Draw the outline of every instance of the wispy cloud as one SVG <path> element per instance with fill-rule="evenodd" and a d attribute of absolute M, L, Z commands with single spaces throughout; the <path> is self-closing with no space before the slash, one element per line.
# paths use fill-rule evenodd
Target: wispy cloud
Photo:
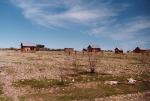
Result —
<path fill-rule="evenodd" d="M 144 17 L 136 17 L 131 19 L 130 19 L 127 21 L 123 23 L 119 23 L 115 22 L 116 23 L 112 23 L 112 25 L 106 25 L 108 24 L 101 26 L 99 26 L 90 30 L 89 33 L 93 35 L 97 35 L 106 36 L 115 40 L 123 40 L 123 39 L 125 40 L 134 38 L 138 35 L 143 33 L 141 31 L 149 29 L 148 30 L 150 29 L 150 18 Z"/>
<path fill-rule="evenodd" d="M 112 6 L 111 6 L 110 2 L 101 2 L 97 4 L 96 0 L 94 0 L 88 3 L 84 0 L 77 0 L 79 1 L 71 0 L 52 0 L 48 1 L 46 0 L 42 0 L 39 2 L 35 2 L 35 0 L 11 0 L 12 3 L 16 6 L 20 8 L 21 8 L 23 15 L 28 19 L 38 24 L 49 28 L 58 27 L 69 27 L 70 23 L 77 24 L 85 24 L 89 25 L 92 23 L 94 24 L 98 22 L 99 21 L 106 21 L 104 20 L 111 18 L 109 17 L 117 16 L 120 11 L 121 10 L 116 9 Z M 125 5 L 124 7 L 121 8 L 125 8 Z"/>
<path fill-rule="evenodd" d="M 150 40 L 150 34 L 147 34 L 147 32 L 150 32 L 150 18 L 148 17 L 143 17 L 139 16 L 134 18 L 129 19 L 123 23 L 115 22 L 114 24 L 114 22 L 110 25 L 107 24 L 103 26 L 98 26 L 95 28 L 90 29 L 89 33 L 92 35 L 99 36 L 99 37 L 103 37 L 107 38 L 111 40 L 114 40 L 114 43 L 118 46 L 122 47 L 123 49 L 123 47 L 127 49 L 129 49 L 139 45 L 140 46 L 148 45 L 150 43 L 149 38 Z M 146 31 L 146 36 L 145 34 Z"/>

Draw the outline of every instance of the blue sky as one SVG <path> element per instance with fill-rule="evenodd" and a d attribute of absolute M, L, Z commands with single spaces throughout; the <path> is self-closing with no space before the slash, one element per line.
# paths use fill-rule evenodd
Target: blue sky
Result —
<path fill-rule="evenodd" d="M 150 48 L 150 0 L 0 0 L 0 47 L 4 48 L 7 47 L 19 47 L 20 42 L 30 42 L 34 43 L 43 44 L 50 48 L 56 48 L 73 47 L 76 49 L 81 49 L 89 44 L 93 44 L 98 46 L 104 49 L 113 49 L 117 47 L 127 50 L 129 49 L 133 49 L 137 46 L 144 48 Z"/>

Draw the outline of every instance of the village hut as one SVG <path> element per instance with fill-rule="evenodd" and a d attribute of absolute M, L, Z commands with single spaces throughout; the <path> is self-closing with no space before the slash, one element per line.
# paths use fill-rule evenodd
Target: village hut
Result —
<path fill-rule="evenodd" d="M 101 50 L 101 48 L 97 47 L 99 46 L 93 45 L 91 46 L 90 44 L 87 48 L 87 52 L 100 52 Z"/>
<path fill-rule="evenodd" d="M 121 54 L 119 53 L 123 54 L 123 50 L 118 48 L 115 48 L 115 53 L 117 54 Z"/>
<path fill-rule="evenodd" d="M 28 52 L 31 53 L 29 52 L 33 53 L 31 52 L 36 52 L 36 44 L 30 43 L 21 43 L 21 52 L 26 52 L 24 53 Z"/>
<path fill-rule="evenodd" d="M 144 49 L 142 49 L 138 47 L 137 47 L 132 51 L 135 53 L 145 53 L 147 51 Z"/>

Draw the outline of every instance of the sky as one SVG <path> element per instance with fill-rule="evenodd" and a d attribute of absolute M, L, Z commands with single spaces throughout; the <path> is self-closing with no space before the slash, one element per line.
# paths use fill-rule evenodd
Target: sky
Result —
<path fill-rule="evenodd" d="M 116 47 L 127 50 L 131 50 L 138 46 L 142 48 L 150 49 L 150 0 L 0 0 L 0 47 L 3 48 L 12 47 L 19 48 L 21 42 L 29 42 L 37 44 L 43 44 L 47 47 L 52 48 L 63 48 L 67 47 L 71 48 L 72 47 L 78 50 L 81 50 L 86 47 L 90 44 L 95 45 L 104 49 L 113 49 Z"/>

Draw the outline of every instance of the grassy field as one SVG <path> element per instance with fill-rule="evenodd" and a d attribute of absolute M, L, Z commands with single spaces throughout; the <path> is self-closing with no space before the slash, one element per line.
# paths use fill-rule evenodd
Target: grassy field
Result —
<path fill-rule="evenodd" d="M 41 51 L 34 53 L 21 53 L 18 51 L 0 51 L 0 101 L 95 101 L 102 101 L 112 96 L 127 96 L 127 98 L 123 101 L 128 101 L 128 93 L 129 94 L 137 94 L 137 96 L 133 95 L 135 99 L 131 99 L 132 101 L 143 100 L 148 100 L 150 96 L 149 91 L 150 93 L 150 56 L 147 54 L 135 54 L 131 53 L 125 54 L 103 53 L 93 54 L 92 55 L 86 54 L 83 55 L 82 52 L 77 52 L 77 55 L 73 54 L 74 55 L 69 55 L 63 52 L 55 52 L 53 51 L 49 52 Z M 129 84 L 128 81 L 129 77 L 137 80 L 135 84 Z M 117 84 L 112 85 L 105 83 L 111 81 L 117 81 Z M 139 93 L 144 95 L 138 95 Z M 146 93 L 146 97 L 140 97 L 145 96 Z"/>

